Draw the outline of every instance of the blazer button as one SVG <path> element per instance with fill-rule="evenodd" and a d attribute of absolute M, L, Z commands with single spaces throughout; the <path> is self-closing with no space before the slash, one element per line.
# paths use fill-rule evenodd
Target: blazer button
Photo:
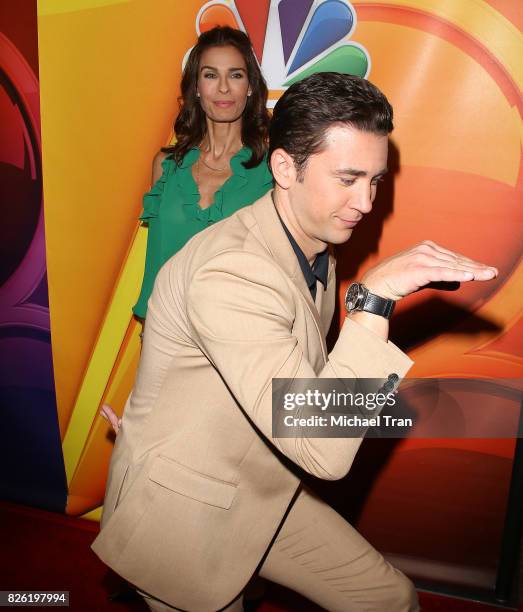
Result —
<path fill-rule="evenodd" d="M 386 382 L 385 382 L 381 389 L 382 392 L 387 393 L 388 393 L 394 390 L 394 384 L 389 380 Z"/>

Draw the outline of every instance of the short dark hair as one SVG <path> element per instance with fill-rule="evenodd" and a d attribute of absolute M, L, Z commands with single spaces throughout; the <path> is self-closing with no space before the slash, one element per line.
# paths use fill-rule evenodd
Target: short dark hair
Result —
<path fill-rule="evenodd" d="M 195 46 L 191 50 L 184 69 L 181 84 L 181 95 L 178 100 L 180 109 L 174 125 L 177 141 L 174 146 L 166 147 L 162 150 L 172 153 L 178 165 L 189 150 L 200 145 L 207 131 L 206 117 L 197 97 L 197 87 L 199 67 L 202 54 L 209 48 L 216 47 L 232 46 L 240 52 L 245 62 L 251 92 L 242 115 L 242 142 L 252 150 L 252 158 L 242 163 L 247 169 L 256 166 L 262 161 L 267 149 L 267 139 L 270 116 L 266 108 L 268 90 L 257 61 L 249 37 L 242 31 L 226 26 L 217 26 L 200 34 Z"/>
<path fill-rule="evenodd" d="M 321 72 L 312 75 L 290 86 L 278 101 L 274 109 L 269 134 L 269 159 L 275 149 L 282 148 L 292 157 L 298 172 L 298 178 L 302 177 L 307 160 L 311 155 L 321 152 L 325 144 L 325 135 L 328 129 L 337 124 L 344 124 L 363 131 L 384 135 L 389 134 L 393 129 L 393 109 L 383 93 L 374 85 L 363 78 L 334 72 Z"/>

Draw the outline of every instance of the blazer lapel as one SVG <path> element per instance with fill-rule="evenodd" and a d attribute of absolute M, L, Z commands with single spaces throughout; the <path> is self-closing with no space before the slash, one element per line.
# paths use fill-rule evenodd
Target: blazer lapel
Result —
<path fill-rule="evenodd" d="M 335 308 L 336 290 L 335 265 L 335 259 L 331 251 L 329 254 L 329 264 L 326 289 L 318 280 L 317 285 L 317 289 L 316 306 L 320 316 L 325 337 L 328 332 L 331 324 Z"/>
<path fill-rule="evenodd" d="M 327 350 L 325 340 L 324 324 L 319 314 L 318 309 L 312 298 L 297 258 L 285 233 L 272 200 L 272 190 L 252 205 L 252 210 L 268 248 L 272 256 L 297 287 L 306 303 L 315 323 L 321 345 L 322 355 L 325 362 L 327 361 Z M 333 269 L 333 265 L 329 259 L 329 278 Z M 333 283 L 328 283 L 328 289 Z"/>

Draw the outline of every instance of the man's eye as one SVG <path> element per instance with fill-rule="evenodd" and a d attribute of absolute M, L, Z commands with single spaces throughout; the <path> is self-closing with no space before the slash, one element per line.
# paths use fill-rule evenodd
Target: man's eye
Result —
<path fill-rule="evenodd" d="M 375 179 L 370 183 L 374 186 L 376 186 L 380 183 L 384 181 L 384 177 L 379 177 Z"/>
<path fill-rule="evenodd" d="M 351 186 L 355 183 L 355 179 L 343 179 L 342 177 L 341 181 L 344 186 Z"/>

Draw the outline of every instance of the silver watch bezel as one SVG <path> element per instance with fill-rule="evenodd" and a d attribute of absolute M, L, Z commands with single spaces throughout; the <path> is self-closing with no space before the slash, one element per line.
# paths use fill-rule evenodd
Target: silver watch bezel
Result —
<path fill-rule="evenodd" d="M 345 297 L 345 305 L 348 312 L 359 311 L 363 309 L 367 295 L 368 295 L 368 290 L 362 283 L 354 282 L 349 285 L 347 289 Z M 356 293 L 356 295 L 352 297 L 351 293 Z"/>

